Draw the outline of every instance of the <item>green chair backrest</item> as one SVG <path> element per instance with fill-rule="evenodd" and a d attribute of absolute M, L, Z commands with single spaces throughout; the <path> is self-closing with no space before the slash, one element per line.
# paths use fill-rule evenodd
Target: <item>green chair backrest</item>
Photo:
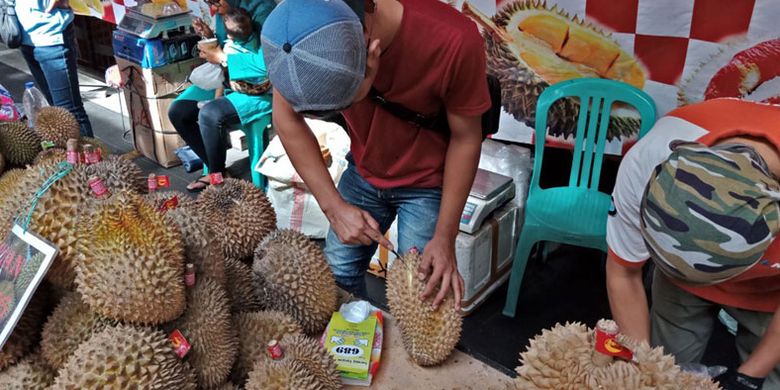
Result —
<path fill-rule="evenodd" d="M 536 111 L 535 130 L 535 162 L 529 190 L 529 196 L 540 189 L 539 185 L 547 131 L 548 111 L 555 102 L 563 98 L 579 98 L 580 107 L 575 138 L 572 166 L 568 186 L 598 190 L 604 151 L 613 102 L 627 103 L 637 109 L 641 118 L 640 139 L 651 128 L 656 118 L 656 108 L 651 96 L 640 90 L 623 82 L 594 78 L 579 78 L 555 84 L 545 89 L 538 99 Z"/>

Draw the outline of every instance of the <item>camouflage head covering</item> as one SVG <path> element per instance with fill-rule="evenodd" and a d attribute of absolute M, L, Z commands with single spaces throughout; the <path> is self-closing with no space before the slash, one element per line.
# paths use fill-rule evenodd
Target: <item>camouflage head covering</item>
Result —
<path fill-rule="evenodd" d="M 641 228 L 643 237 L 656 266 L 668 276 L 687 284 L 706 285 L 719 283 L 739 275 L 757 263 L 780 229 L 778 202 L 780 198 L 780 185 L 770 174 L 764 159 L 750 147 L 735 144 L 710 147 L 695 143 L 681 143 L 673 146 L 673 151 L 668 159 L 656 167 L 645 192 L 641 206 Z"/>

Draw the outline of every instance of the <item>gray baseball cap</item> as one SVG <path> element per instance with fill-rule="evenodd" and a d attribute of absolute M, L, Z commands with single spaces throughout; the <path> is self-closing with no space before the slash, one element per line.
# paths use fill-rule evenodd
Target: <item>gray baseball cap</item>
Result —
<path fill-rule="evenodd" d="M 274 9 L 264 23 L 261 36 L 264 58 L 268 71 L 269 78 L 274 87 L 291 105 L 296 112 L 337 110 L 346 108 L 351 104 L 365 75 L 366 57 L 366 45 L 360 20 L 355 12 L 341 0 L 285 0 Z"/>

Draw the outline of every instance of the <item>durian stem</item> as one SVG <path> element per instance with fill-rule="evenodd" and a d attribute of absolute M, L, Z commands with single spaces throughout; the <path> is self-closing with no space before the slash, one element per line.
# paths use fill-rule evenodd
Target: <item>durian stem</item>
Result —
<path fill-rule="evenodd" d="M 491 19 L 474 8 L 466 0 L 462 7 L 462 13 L 472 19 L 478 24 L 480 25 L 494 37 L 494 39 L 507 42 L 512 41 L 512 39 L 503 28 L 499 28 Z"/>

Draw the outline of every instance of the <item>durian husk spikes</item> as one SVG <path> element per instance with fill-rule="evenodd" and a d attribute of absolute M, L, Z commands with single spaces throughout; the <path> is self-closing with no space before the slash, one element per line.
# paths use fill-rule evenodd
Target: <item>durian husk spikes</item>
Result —
<path fill-rule="evenodd" d="M 47 389 L 54 381 L 56 372 L 46 365 L 46 363 L 37 352 L 28 355 L 19 362 L 9 367 L 4 370 L 0 371 L 0 388 L 7 390 L 38 390 Z"/>
<path fill-rule="evenodd" d="M 279 311 L 261 311 L 259 312 L 245 312 L 235 315 L 235 325 L 239 333 L 239 355 L 233 373 L 235 383 L 243 383 L 255 362 L 267 353 L 266 346 L 272 340 L 280 340 L 287 334 L 293 335 L 302 334 L 302 328 L 296 320 L 287 314 Z"/>
<path fill-rule="evenodd" d="M 292 389 L 299 390 L 336 390 L 342 388 L 341 380 L 332 357 L 325 349 L 320 346 L 317 340 L 301 335 L 287 335 L 278 341 L 284 352 L 284 357 L 278 360 L 273 360 L 265 355 L 258 360 L 249 376 L 246 386 L 246 390 Z"/>
<path fill-rule="evenodd" d="M 55 369 L 61 368 L 80 344 L 87 340 L 95 333 L 100 331 L 110 324 L 110 322 L 91 310 L 82 300 L 79 294 L 75 292 L 69 292 L 62 299 L 45 323 L 42 334 L 41 347 L 41 354 L 49 366 Z"/>
<path fill-rule="evenodd" d="M 418 253 L 408 253 L 395 261 L 388 272 L 387 285 L 387 296 L 391 314 L 397 319 L 400 328 L 405 349 L 415 362 L 422 366 L 429 366 L 441 363 L 450 355 L 460 338 L 462 323 L 462 318 L 454 307 L 454 299 L 451 291 L 435 311 L 432 307 L 431 302 L 425 302 L 419 298 L 425 288 L 426 282 L 418 278 L 418 269 L 422 256 Z"/>

